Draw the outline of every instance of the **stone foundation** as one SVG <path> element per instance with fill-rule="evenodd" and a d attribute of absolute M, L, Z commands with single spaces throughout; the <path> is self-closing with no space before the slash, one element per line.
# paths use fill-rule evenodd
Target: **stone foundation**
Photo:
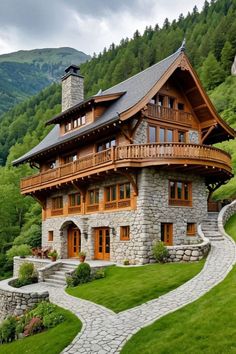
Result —
<path fill-rule="evenodd" d="M 126 259 L 130 260 L 130 264 L 144 264 L 149 262 L 152 257 L 152 247 L 153 243 L 161 238 L 161 223 L 173 223 L 173 241 L 174 245 L 197 244 L 201 242 L 197 232 L 195 236 L 186 236 L 187 223 L 196 223 L 198 226 L 207 213 L 207 193 L 204 178 L 194 175 L 160 171 L 153 168 L 144 168 L 137 174 L 137 182 L 139 193 L 136 202 L 136 208 L 132 210 L 101 211 L 94 213 L 88 213 L 84 215 L 77 214 L 65 216 L 51 217 L 43 221 L 42 230 L 42 245 L 51 247 L 57 249 L 61 258 L 68 258 L 67 249 L 67 228 L 72 222 L 80 229 L 81 235 L 81 249 L 87 253 L 87 259 L 94 259 L 94 241 L 96 228 L 101 227 L 108 227 L 110 230 L 110 260 L 121 264 Z M 169 194 L 169 180 L 171 179 L 192 182 L 192 207 L 170 206 L 168 198 Z M 104 196 L 104 187 L 108 186 L 115 183 L 121 183 L 128 180 L 123 177 L 115 177 L 103 181 L 98 184 L 91 184 L 88 188 L 99 188 L 100 194 L 100 201 L 102 201 Z M 126 241 L 120 240 L 120 226 L 130 226 L 130 239 Z M 48 231 L 54 231 L 54 238 L 53 242 L 48 242 Z M 72 191 L 64 189 L 64 203 L 67 203 L 67 194 Z"/>

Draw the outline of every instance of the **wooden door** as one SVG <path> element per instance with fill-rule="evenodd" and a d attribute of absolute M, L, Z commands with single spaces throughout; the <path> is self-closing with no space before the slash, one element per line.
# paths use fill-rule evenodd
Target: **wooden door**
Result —
<path fill-rule="evenodd" d="M 81 238 L 80 231 L 78 228 L 74 228 L 72 227 L 68 229 L 68 258 L 77 258 L 79 257 L 79 253 L 81 249 Z"/>
<path fill-rule="evenodd" d="M 95 259 L 104 260 L 109 260 L 110 258 L 110 237 L 109 228 L 98 228 L 97 230 L 96 228 L 95 241 Z"/>
<path fill-rule="evenodd" d="M 165 244 L 166 245 L 173 245 L 173 224 L 171 223 L 161 223 L 161 242 L 162 240 Z"/>

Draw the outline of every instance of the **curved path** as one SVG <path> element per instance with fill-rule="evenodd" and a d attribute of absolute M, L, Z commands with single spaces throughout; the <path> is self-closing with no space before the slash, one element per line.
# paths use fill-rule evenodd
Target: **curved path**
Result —
<path fill-rule="evenodd" d="M 87 301 L 73 297 L 65 293 L 63 289 L 46 286 L 42 283 L 26 287 L 35 290 L 49 290 L 51 301 L 75 313 L 83 321 L 83 327 L 81 332 L 77 335 L 73 341 L 63 352 L 68 354 L 81 353 L 91 353 L 106 354 L 119 353 L 121 349 L 128 339 L 140 329 L 152 323 L 159 318 L 184 306 L 194 301 L 203 295 L 224 279 L 231 269 L 236 260 L 236 247 L 234 242 L 228 238 L 224 238 L 224 240 L 212 242 L 212 246 L 203 270 L 195 277 L 176 289 L 156 299 L 134 308 L 121 312 L 117 314 L 103 307 Z"/>

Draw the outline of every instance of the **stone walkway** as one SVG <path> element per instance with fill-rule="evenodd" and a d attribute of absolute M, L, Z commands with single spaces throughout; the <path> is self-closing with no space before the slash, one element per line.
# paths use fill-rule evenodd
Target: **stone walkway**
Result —
<path fill-rule="evenodd" d="M 194 301 L 203 295 L 224 279 L 231 269 L 236 260 L 236 252 L 235 243 L 226 237 L 223 241 L 212 242 L 212 247 L 204 267 L 202 271 L 195 277 L 186 283 L 174 290 L 156 299 L 129 310 L 124 311 L 117 314 L 103 307 L 84 300 L 72 297 L 59 288 L 47 287 L 42 283 L 26 287 L 35 291 L 48 290 L 50 294 L 51 301 L 75 313 L 83 321 L 83 327 L 81 332 L 77 335 L 73 341 L 63 352 L 70 354 L 79 353 L 90 354 L 94 353 L 101 354 L 106 354 L 119 353 L 122 348 L 129 338 L 143 327 L 147 326 L 163 316 L 180 308 Z"/>

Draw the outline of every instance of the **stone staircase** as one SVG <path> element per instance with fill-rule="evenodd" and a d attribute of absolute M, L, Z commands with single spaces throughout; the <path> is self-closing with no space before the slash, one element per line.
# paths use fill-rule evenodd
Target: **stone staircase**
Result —
<path fill-rule="evenodd" d="M 55 270 L 54 273 L 45 278 L 44 283 L 57 287 L 64 287 L 66 284 L 66 273 L 73 270 L 77 267 L 77 265 L 65 263 L 62 263 L 62 265 L 59 270 Z"/>
<path fill-rule="evenodd" d="M 210 241 L 220 241 L 224 240 L 224 238 L 218 229 L 218 213 L 212 212 L 208 212 L 207 218 L 203 220 L 201 224 L 202 230 L 205 236 L 205 237 L 209 238 Z"/>

